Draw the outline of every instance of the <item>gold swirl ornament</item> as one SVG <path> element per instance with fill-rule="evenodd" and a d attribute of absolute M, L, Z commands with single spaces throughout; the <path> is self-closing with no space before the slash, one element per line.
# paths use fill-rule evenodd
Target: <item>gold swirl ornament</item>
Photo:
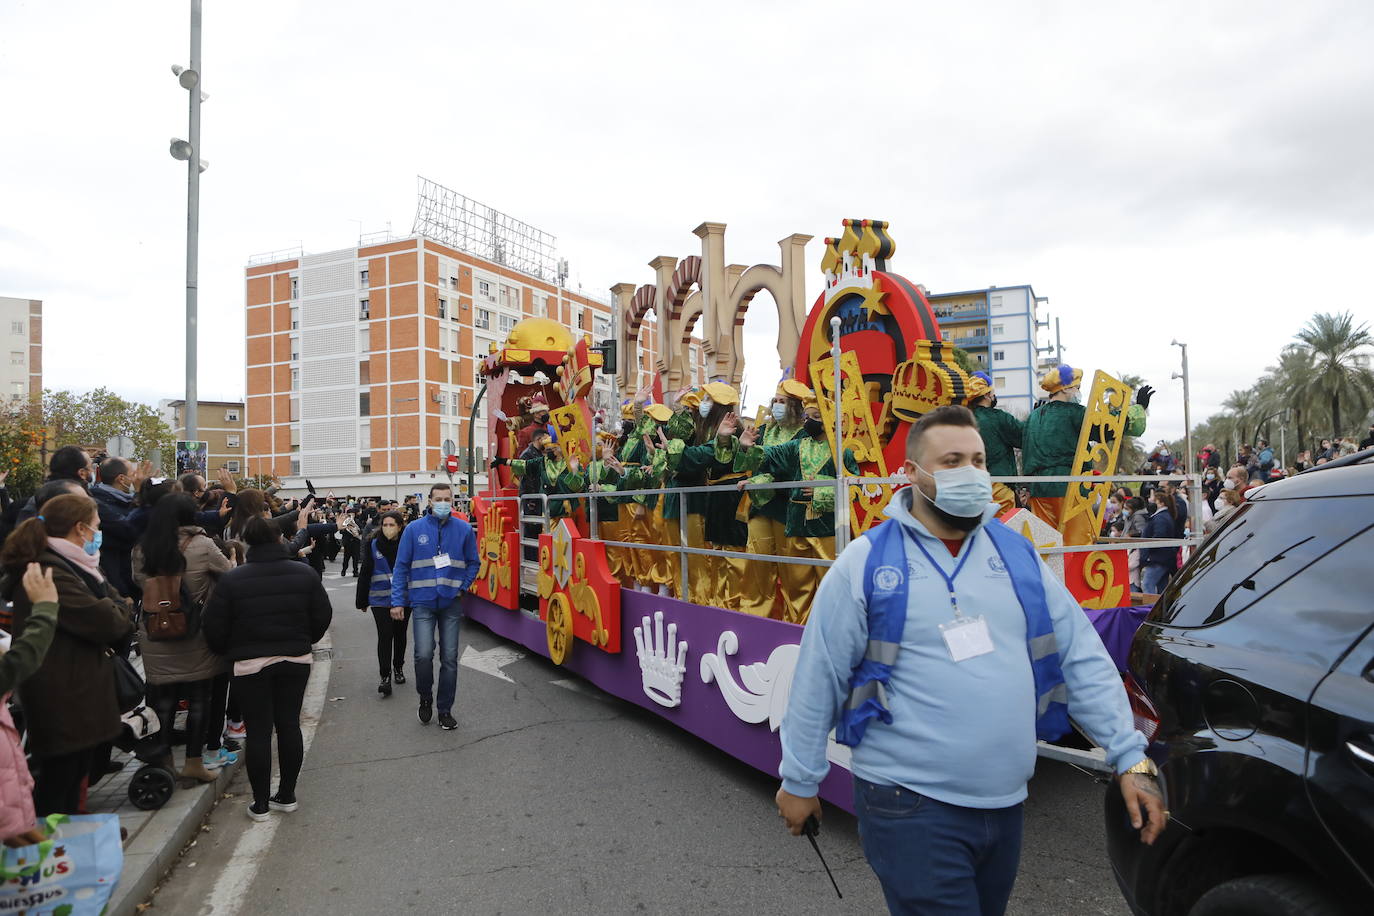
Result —
<path fill-rule="evenodd" d="M 572 611 L 567 595 L 561 591 L 550 596 L 548 603 L 546 634 L 550 660 L 557 665 L 563 665 L 570 651 L 573 639 Z"/>

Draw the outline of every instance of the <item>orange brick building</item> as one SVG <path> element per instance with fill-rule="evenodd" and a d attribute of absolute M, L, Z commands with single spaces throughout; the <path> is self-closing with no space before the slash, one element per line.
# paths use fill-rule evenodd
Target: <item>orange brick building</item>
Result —
<path fill-rule="evenodd" d="M 524 317 L 555 319 L 575 335 L 590 334 L 597 342 L 613 336 L 611 303 L 565 290 L 534 276 L 416 235 L 402 239 L 311 255 L 269 256 L 270 263 L 252 263 L 245 269 L 247 474 L 277 474 L 288 490 L 299 490 L 307 477 L 322 491 L 362 495 L 426 492 L 433 481 L 448 479 L 438 468 L 447 454 L 457 455 L 466 473 L 469 418 L 479 386 L 477 362 Z M 486 407 L 481 405 L 475 422 L 473 458 L 480 477 L 485 475 Z M 592 407 L 614 407 L 610 378 L 598 378 Z M 654 366 L 653 328 L 640 331 L 643 369 Z"/>

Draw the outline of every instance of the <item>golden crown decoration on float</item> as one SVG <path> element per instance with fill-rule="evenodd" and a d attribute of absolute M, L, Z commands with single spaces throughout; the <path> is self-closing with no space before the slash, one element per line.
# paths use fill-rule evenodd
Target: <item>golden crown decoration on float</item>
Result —
<path fill-rule="evenodd" d="M 892 414 L 901 420 L 914 421 L 938 406 L 963 403 L 967 396 L 970 378 L 953 359 L 953 346 L 941 341 L 916 341 L 912 358 L 900 364 L 893 373 L 889 407 Z"/>

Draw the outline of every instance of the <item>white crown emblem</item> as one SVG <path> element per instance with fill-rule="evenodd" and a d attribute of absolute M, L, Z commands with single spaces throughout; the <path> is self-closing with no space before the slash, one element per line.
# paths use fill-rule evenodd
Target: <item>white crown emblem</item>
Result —
<path fill-rule="evenodd" d="M 644 693 L 657 704 L 670 708 L 680 706 L 682 682 L 685 674 L 685 661 L 688 649 L 688 642 L 677 643 L 677 623 L 668 624 L 665 642 L 662 610 L 654 613 L 654 630 L 650 634 L 650 621 L 648 616 L 642 617 L 642 625 L 633 629 Z"/>

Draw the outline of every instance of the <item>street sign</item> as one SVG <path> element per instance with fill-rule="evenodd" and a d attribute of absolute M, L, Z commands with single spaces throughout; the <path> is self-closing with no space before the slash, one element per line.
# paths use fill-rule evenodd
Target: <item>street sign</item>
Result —
<path fill-rule="evenodd" d="M 442 444 L 442 450 L 445 455 L 453 455 L 457 450 L 455 442 L 450 439 L 445 439 Z"/>
<path fill-rule="evenodd" d="M 444 469 L 450 474 L 458 472 L 460 466 L 458 458 L 453 455 L 449 455 L 444 462 Z"/>
<path fill-rule="evenodd" d="M 123 435 L 118 435 L 108 439 L 106 443 L 106 452 L 108 456 L 124 459 L 131 459 L 135 457 L 134 444 L 130 437 Z"/>

